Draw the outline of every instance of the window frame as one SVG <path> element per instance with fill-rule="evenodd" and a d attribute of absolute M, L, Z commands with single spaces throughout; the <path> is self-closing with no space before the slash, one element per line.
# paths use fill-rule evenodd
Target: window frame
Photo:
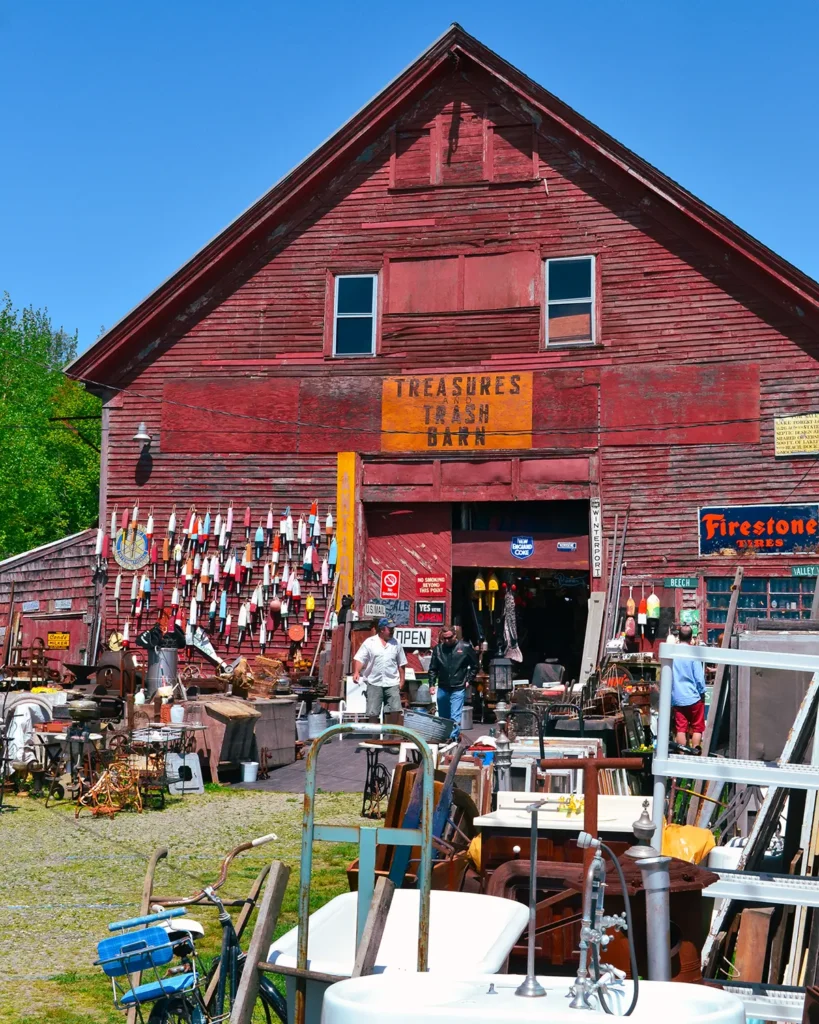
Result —
<path fill-rule="evenodd" d="M 380 274 L 376 271 L 363 271 L 359 272 L 340 272 L 332 274 L 332 307 L 331 344 L 330 353 L 333 359 L 357 358 L 371 358 L 377 355 L 378 347 L 379 281 Z M 369 352 L 351 353 L 338 353 L 336 349 L 338 319 L 361 318 L 368 315 L 363 313 L 338 313 L 339 288 L 339 280 L 353 278 L 358 279 L 367 278 L 373 280 L 372 310 L 370 315 L 372 321 L 371 348 Z"/>
<path fill-rule="evenodd" d="M 767 576 L 745 576 L 741 584 L 736 623 L 744 623 L 753 618 L 770 618 L 783 622 L 783 629 L 789 621 L 803 621 L 809 618 L 814 589 L 819 583 L 817 577 Z M 705 575 L 704 580 L 704 635 L 708 637 L 724 629 L 725 624 L 711 617 L 714 612 L 719 616 L 727 611 L 733 577 L 713 576 Z M 756 607 L 742 607 L 742 597 L 758 600 Z M 746 584 L 755 581 L 764 582 L 765 587 L 741 589 Z M 782 600 L 795 601 L 797 608 L 783 607 Z M 724 587 L 717 588 L 716 581 L 727 581 Z M 725 607 L 717 607 L 720 600 L 724 602 Z M 771 606 L 775 599 L 777 607 Z"/>
<path fill-rule="evenodd" d="M 543 332 L 545 348 L 595 347 L 599 345 L 598 304 L 598 262 L 595 254 L 587 253 L 575 255 L 543 257 Z M 590 301 L 591 307 L 591 339 L 583 341 L 549 341 L 549 311 L 551 305 L 568 305 Z M 590 298 L 557 299 L 549 300 L 549 267 L 551 263 L 564 262 L 576 262 L 581 260 L 590 260 L 590 281 L 591 293 Z"/>

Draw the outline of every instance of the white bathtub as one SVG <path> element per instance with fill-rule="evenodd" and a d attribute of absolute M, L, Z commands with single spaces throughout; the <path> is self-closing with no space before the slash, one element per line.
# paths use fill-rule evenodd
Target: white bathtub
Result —
<path fill-rule="evenodd" d="M 528 907 L 514 901 L 493 896 L 436 890 L 431 893 L 430 912 L 429 971 L 447 978 L 493 974 L 502 968 L 510 951 L 528 923 Z M 307 967 L 318 972 L 350 976 L 355 957 L 357 893 L 346 893 L 334 898 L 310 916 Z M 393 977 L 400 972 L 416 972 L 417 962 L 419 891 L 402 889 L 395 891 L 375 967 L 376 973 L 387 972 Z M 286 966 L 296 966 L 298 929 L 294 928 L 272 943 L 268 959 Z M 307 987 L 306 1024 L 320 1024 L 322 999 L 328 986 L 310 981 Z M 291 1023 L 295 998 L 295 981 L 289 975 L 286 979 L 289 1016 Z"/>

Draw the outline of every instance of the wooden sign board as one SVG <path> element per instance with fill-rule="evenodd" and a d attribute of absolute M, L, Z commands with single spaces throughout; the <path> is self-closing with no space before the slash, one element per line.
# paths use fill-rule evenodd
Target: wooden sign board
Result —
<path fill-rule="evenodd" d="M 70 648 L 70 633 L 61 631 L 47 632 L 47 649 L 65 650 Z"/>
<path fill-rule="evenodd" d="M 775 441 L 775 456 L 782 457 L 819 453 L 819 413 L 774 419 Z"/>
<path fill-rule="evenodd" d="M 533 374 L 529 373 L 453 374 L 418 377 L 392 377 L 384 379 L 382 389 L 382 451 L 464 451 L 532 448 L 532 410 Z"/>

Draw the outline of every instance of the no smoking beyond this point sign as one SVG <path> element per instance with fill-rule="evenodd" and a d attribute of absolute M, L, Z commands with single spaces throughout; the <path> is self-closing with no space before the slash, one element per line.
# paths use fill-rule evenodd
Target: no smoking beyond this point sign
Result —
<path fill-rule="evenodd" d="M 400 571 L 396 570 L 385 569 L 381 571 L 381 588 L 380 595 L 382 599 L 399 599 L 400 575 Z"/>

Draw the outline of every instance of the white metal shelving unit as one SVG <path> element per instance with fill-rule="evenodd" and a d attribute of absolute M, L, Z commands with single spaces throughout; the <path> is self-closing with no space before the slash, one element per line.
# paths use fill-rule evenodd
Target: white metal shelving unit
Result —
<path fill-rule="evenodd" d="M 749 846 L 760 835 L 765 817 L 776 812 L 778 790 L 793 789 L 812 791 L 806 809 L 813 817 L 813 802 L 819 789 L 819 730 L 813 725 L 813 746 L 810 764 L 792 763 L 791 759 L 799 738 L 814 721 L 819 701 L 819 656 L 719 649 L 692 645 L 660 644 L 661 677 L 657 740 L 653 765 L 654 779 L 653 816 L 658 835 L 662 835 L 667 778 L 672 777 L 753 785 L 767 788 L 767 793 L 749 838 Z M 754 761 L 669 754 L 673 661 L 682 658 L 730 666 L 810 672 L 813 676 L 780 759 L 775 762 Z M 737 871 L 718 871 L 719 880 L 705 890 L 704 895 L 721 899 L 702 956 L 706 961 L 732 900 L 819 908 L 819 878 L 806 875 L 780 875 L 741 870 L 745 857 L 744 853 Z M 741 996 L 749 1016 L 765 1020 L 800 1021 L 805 990 L 777 985 L 747 986 L 728 982 L 723 986 Z"/>
<path fill-rule="evenodd" d="M 790 764 L 785 759 L 777 762 L 747 761 L 669 754 L 671 715 L 672 669 L 673 661 L 679 659 L 697 660 L 708 663 L 752 668 L 764 668 L 819 673 L 819 656 L 708 648 L 704 646 L 662 643 L 660 647 L 661 677 L 656 751 L 653 763 L 654 783 L 653 816 L 658 835 L 662 834 L 664 818 L 666 778 L 677 777 L 742 783 L 760 786 L 819 790 L 819 768 L 812 765 Z"/>

